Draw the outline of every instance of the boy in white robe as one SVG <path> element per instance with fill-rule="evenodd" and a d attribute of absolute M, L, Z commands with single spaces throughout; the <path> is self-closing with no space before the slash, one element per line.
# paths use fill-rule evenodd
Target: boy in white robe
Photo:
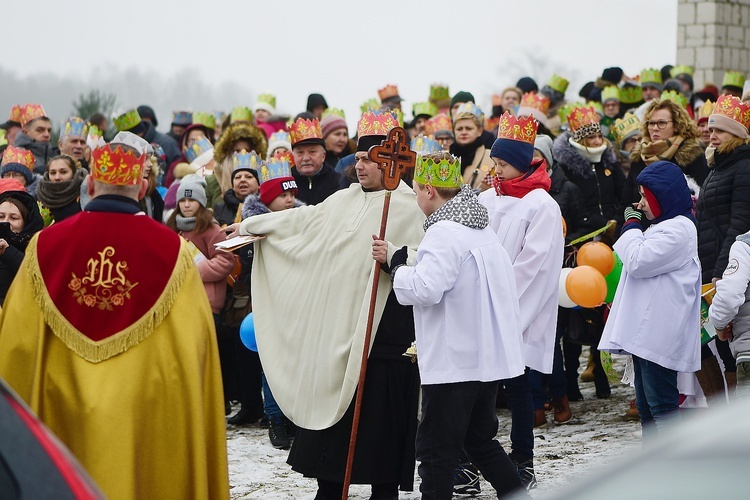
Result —
<path fill-rule="evenodd" d="M 491 226 L 496 232 L 511 260 L 518 289 L 520 309 L 520 325 L 523 337 L 525 366 L 532 370 L 547 374 L 552 372 L 557 323 L 559 278 L 563 260 L 562 216 L 558 205 L 548 193 L 551 183 L 545 159 L 533 160 L 534 145 L 538 123 L 532 116 L 513 116 L 505 113 L 500 119 L 497 139 L 493 145 L 490 155 L 495 163 L 494 189 L 481 193 L 479 200 L 488 210 Z M 512 425 L 511 434 L 512 450 L 510 456 L 518 468 L 522 483 L 529 490 L 537 483 L 533 465 L 534 428 L 534 406 L 528 371 L 518 377 L 501 381 L 511 410 Z"/>
<path fill-rule="evenodd" d="M 637 177 L 641 199 L 635 206 L 643 212 L 628 207 L 625 211 L 625 223 L 614 249 L 623 262 L 623 270 L 610 313 L 598 348 L 602 351 L 632 355 L 635 372 L 636 405 L 641 418 L 644 443 L 678 420 L 679 392 L 677 385 L 678 372 L 690 373 L 700 370 L 700 325 L 701 275 L 697 249 L 697 232 L 692 212 L 692 201 L 685 177 L 679 167 L 668 161 L 658 161 L 645 168 Z M 653 222 L 644 232 L 640 223 L 642 213 Z"/>
<path fill-rule="evenodd" d="M 413 305 L 419 368 L 422 386 L 422 419 L 417 434 L 416 449 L 423 498 L 451 498 L 453 491 L 453 477 L 462 449 L 501 496 L 522 487 L 515 467 L 495 438 L 498 428 L 495 403 L 499 380 L 518 376 L 524 369 L 518 315 L 517 294 L 510 260 L 488 223 L 487 212 L 467 185 L 461 188 L 460 160 L 443 152 L 418 158 L 413 184 L 418 204 L 427 217 L 424 226 L 427 233 L 419 247 L 415 267 L 406 267 L 406 248 L 396 250 L 392 244 L 376 239 L 373 243 L 373 258 L 384 264 L 389 264 L 394 293 L 402 305 Z"/>

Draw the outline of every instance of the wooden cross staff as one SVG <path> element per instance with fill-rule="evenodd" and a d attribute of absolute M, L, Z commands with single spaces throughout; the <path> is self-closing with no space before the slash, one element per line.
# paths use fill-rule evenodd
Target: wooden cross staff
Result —
<path fill-rule="evenodd" d="M 386 190 L 380 228 L 379 239 L 384 240 L 390 203 L 391 191 L 396 190 L 400 182 L 401 175 L 416 164 L 416 153 L 410 149 L 407 132 L 401 127 L 395 127 L 389 131 L 387 138 L 378 145 L 372 146 L 367 153 L 372 161 L 377 162 L 379 167 L 383 172 L 383 185 Z M 359 380 L 356 393 L 355 405 L 342 494 L 342 500 L 348 500 L 348 489 L 351 481 L 352 469 L 361 409 L 374 316 L 375 307 L 381 267 L 381 263 L 376 261 L 362 356 Z"/>

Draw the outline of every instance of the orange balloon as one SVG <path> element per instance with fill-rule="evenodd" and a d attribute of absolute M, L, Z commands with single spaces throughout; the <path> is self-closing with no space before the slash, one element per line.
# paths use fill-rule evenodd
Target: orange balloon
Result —
<path fill-rule="evenodd" d="M 604 243 L 600 242 L 588 242 L 579 248 L 576 261 L 579 266 L 589 266 L 594 268 L 600 272 L 602 276 L 606 276 L 614 269 L 615 263 L 614 255 L 612 249 Z"/>
<path fill-rule="evenodd" d="M 607 293 L 607 285 L 605 279 L 599 271 L 593 267 L 584 265 L 576 267 L 569 273 L 565 283 L 565 288 L 571 300 L 582 307 L 589 308 L 599 306 L 605 300 Z"/>

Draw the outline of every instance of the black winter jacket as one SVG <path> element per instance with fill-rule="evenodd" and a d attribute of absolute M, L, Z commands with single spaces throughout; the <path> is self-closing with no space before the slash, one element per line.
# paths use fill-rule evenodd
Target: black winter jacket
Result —
<path fill-rule="evenodd" d="M 750 230 L 750 144 L 744 144 L 729 152 L 715 152 L 715 165 L 704 182 L 697 204 L 698 240 L 698 252 L 701 263 L 703 283 L 710 283 L 712 279 L 721 277 L 727 264 L 729 251 L 737 236 Z"/>
<path fill-rule="evenodd" d="M 295 169 L 292 170 L 292 174 L 296 181 L 298 186 L 298 192 L 296 198 L 308 205 L 315 205 L 323 201 L 329 196 L 340 189 L 340 175 L 331 168 L 324 164 L 320 171 L 312 176 L 305 176 L 301 174 Z"/>
<path fill-rule="evenodd" d="M 559 206 L 567 227 L 566 242 L 567 243 L 597 228 L 588 226 L 588 218 L 582 195 L 578 187 L 566 177 L 559 165 L 555 163 L 550 174 L 551 182 L 551 186 L 549 190 L 550 195 Z"/>
<path fill-rule="evenodd" d="M 593 164 L 579 154 L 569 143 L 570 133 L 564 132 L 554 140 L 552 151 L 553 155 L 568 179 L 578 187 L 583 197 L 584 206 L 588 216 L 587 225 L 594 229 L 602 227 L 610 220 L 615 220 L 620 224 L 623 220 L 623 207 L 620 200 L 625 181 L 625 177 L 618 163 L 615 155 L 611 147 L 604 152 L 599 163 Z"/>

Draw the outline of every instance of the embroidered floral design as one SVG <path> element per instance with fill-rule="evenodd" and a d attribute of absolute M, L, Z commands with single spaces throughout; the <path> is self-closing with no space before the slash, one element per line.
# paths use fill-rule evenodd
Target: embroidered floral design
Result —
<path fill-rule="evenodd" d="M 73 291 L 73 295 L 79 304 L 91 307 L 96 307 L 101 310 L 113 311 L 115 306 L 123 306 L 126 300 L 132 298 L 130 292 L 139 284 L 130 282 L 124 275 L 129 269 L 126 261 L 112 261 L 115 251 L 114 247 L 108 246 L 98 253 L 98 257 L 89 259 L 86 274 L 79 278 L 75 273 L 71 273 L 72 277 L 68 284 L 68 288 Z"/>

